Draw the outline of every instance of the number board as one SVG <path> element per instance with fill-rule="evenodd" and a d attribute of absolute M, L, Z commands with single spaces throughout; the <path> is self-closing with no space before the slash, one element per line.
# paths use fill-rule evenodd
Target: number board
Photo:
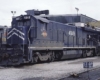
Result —
<path fill-rule="evenodd" d="M 83 62 L 83 68 L 93 68 L 93 62 Z"/>

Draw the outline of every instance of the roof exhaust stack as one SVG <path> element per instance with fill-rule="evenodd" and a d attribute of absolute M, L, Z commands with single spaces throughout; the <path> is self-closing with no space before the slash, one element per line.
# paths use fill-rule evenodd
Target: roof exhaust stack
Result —
<path fill-rule="evenodd" d="M 48 15 L 49 14 L 49 10 L 44 10 L 40 11 L 36 10 L 32 9 L 34 10 L 30 10 L 24 11 L 29 15 L 39 15 L 43 14 Z"/>

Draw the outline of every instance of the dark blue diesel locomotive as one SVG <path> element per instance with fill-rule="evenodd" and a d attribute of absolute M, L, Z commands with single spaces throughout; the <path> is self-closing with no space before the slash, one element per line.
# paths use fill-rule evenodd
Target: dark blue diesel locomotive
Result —
<path fill-rule="evenodd" d="M 99 50 L 100 36 L 100 32 L 99 28 L 92 28 L 87 26 L 85 27 L 70 25 L 58 22 L 52 20 L 48 20 L 46 17 L 42 17 L 38 15 L 41 14 L 48 14 L 48 11 L 38 11 L 30 10 L 25 12 L 27 12 L 27 15 L 23 15 L 16 17 L 13 18 L 12 23 L 12 27 L 7 30 L 7 44 L 4 48 L 6 52 L 6 53 L 1 54 L 0 66 L 1 65 L 19 65 L 25 63 L 36 63 L 40 61 L 54 61 L 55 59 L 57 60 L 69 58 L 76 58 L 81 57 L 94 56 L 98 54 Z"/>

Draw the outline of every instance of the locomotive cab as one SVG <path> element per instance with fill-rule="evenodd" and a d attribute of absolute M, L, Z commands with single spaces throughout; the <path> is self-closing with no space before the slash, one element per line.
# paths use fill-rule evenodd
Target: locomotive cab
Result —
<path fill-rule="evenodd" d="M 18 24 L 15 26 L 19 27 L 24 26 L 30 26 L 31 24 L 31 19 L 29 15 L 23 15 L 25 16 L 22 15 L 20 16 L 15 18 L 16 22 L 15 24 Z M 14 22 L 12 22 L 12 26 L 14 26 Z"/>
<path fill-rule="evenodd" d="M 32 39 L 30 35 L 31 31 L 31 28 L 35 26 L 35 23 L 32 22 L 35 22 L 34 19 L 32 19 L 30 15 L 22 15 L 14 18 L 13 17 L 12 23 L 12 27 L 8 29 L 7 34 L 7 42 L 9 46 L 7 49 L 8 50 L 7 53 L 9 55 L 8 60 L 10 61 L 6 62 L 7 61 L 6 59 L 5 64 L 11 65 L 14 64 L 12 65 L 23 63 L 25 63 L 23 62 L 28 60 L 28 48 L 29 44 L 33 38 Z"/>
<path fill-rule="evenodd" d="M 27 36 L 28 37 L 30 36 L 28 34 L 29 30 L 28 32 L 30 25 L 31 27 L 31 21 L 30 16 L 26 15 L 24 16 L 20 15 L 22 16 L 19 16 L 15 18 L 13 18 L 12 25 L 12 27 L 8 30 L 7 35 L 7 40 L 8 44 L 27 44 L 28 42 Z M 17 41 L 16 42 L 16 40 L 17 40 Z"/>

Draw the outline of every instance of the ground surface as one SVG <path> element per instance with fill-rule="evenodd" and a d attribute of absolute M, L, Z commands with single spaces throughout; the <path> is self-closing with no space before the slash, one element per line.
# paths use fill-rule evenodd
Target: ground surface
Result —
<path fill-rule="evenodd" d="M 100 68 L 96 68 L 98 69 L 94 69 L 83 73 L 78 74 L 77 76 L 72 76 L 71 74 L 71 76 L 60 79 L 61 80 L 100 80 Z"/>
<path fill-rule="evenodd" d="M 87 70 L 83 68 L 83 62 L 89 61 L 93 61 L 93 67 L 95 68 L 100 67 L 100 57 L 91 57 L 93 58 L 89 58 L 77 59 L 71 60 L 57 61 L 49 63 L 41 63 L 33 65 L 24 65 L 20 67 L 15 67 L 17 68 L 13 67 L 7 68 L 2 68 L 1 66 L 0 71 L 0 80 L 56 80 L 64 78 L 68 76 L 73 73 L 79 73 Z M 70 78 L 69 80 L 74 80 Z M 81 79 L 76 79 L 79 80 Z M 98 72 L 97 74 L 99 74 Z M 86 73 L 85 75 L 87 75 Z"/>

